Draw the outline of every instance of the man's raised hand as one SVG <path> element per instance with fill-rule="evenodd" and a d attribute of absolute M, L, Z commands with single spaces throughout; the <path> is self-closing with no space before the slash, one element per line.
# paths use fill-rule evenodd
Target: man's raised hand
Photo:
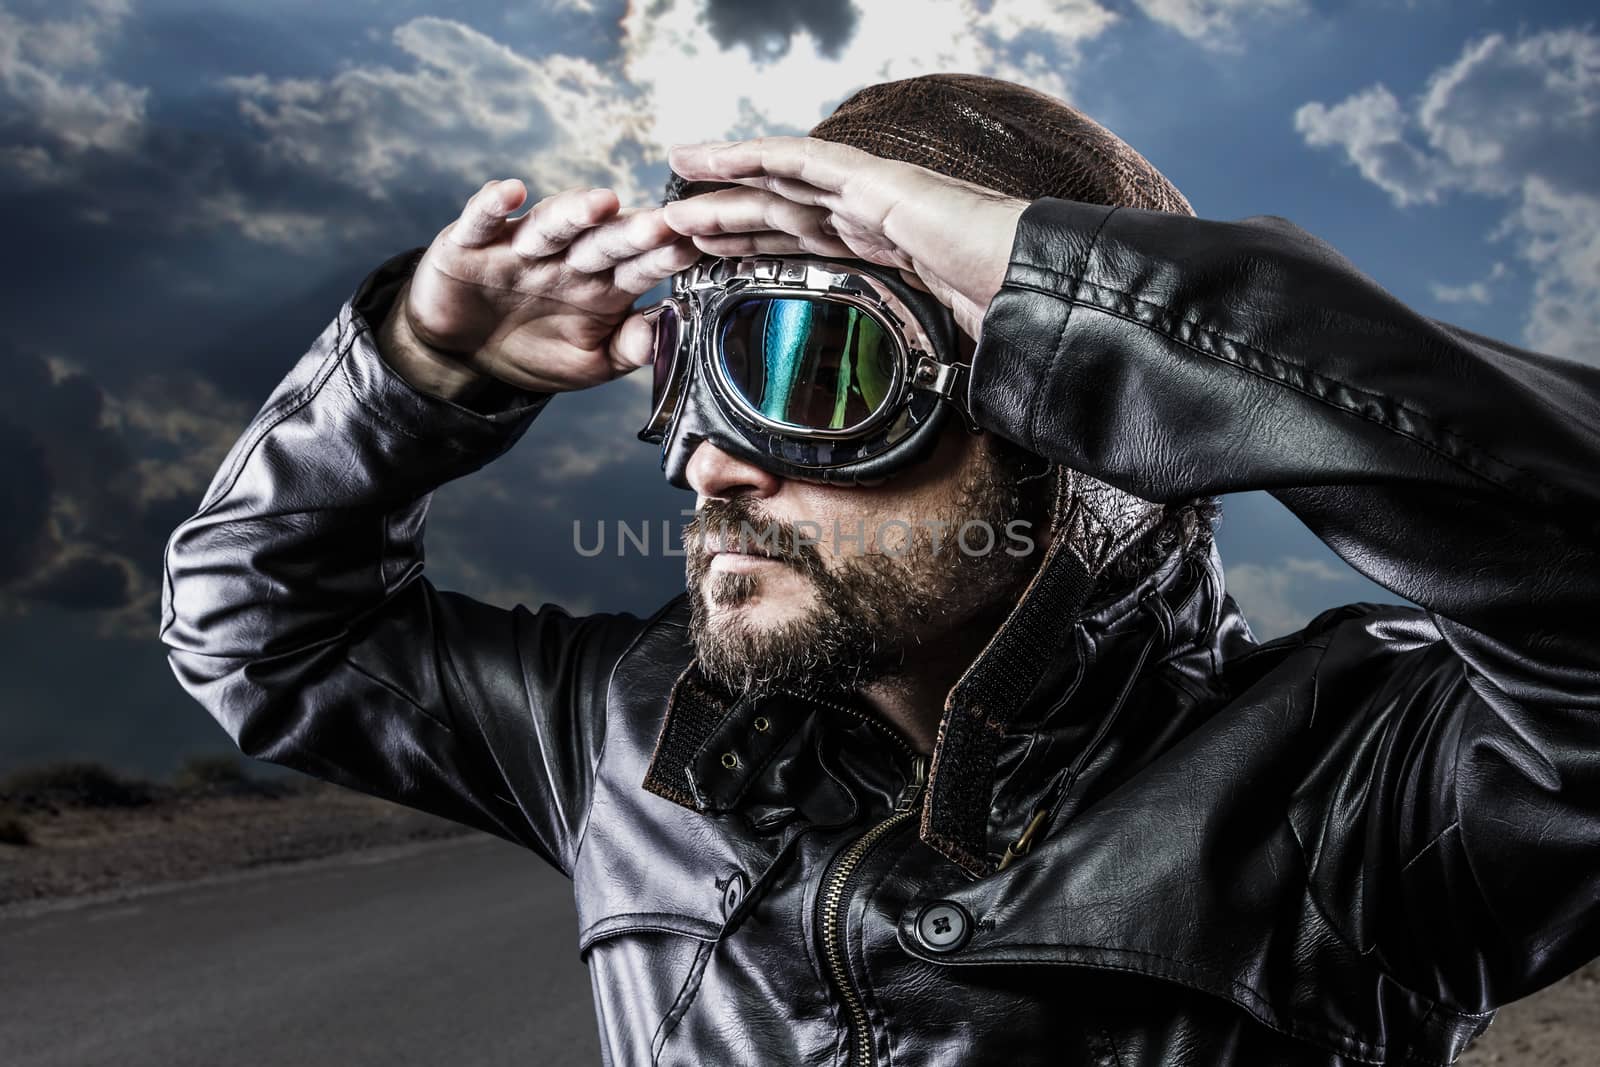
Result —
<path fill-rule="evenodd" d="M 602 384 L 650 361 L 649 326 L 629 309 L 640 294 L 694 262 L 702 253 L 666 224 L 661 208 L 622 210 L 615 194 L 606 189 L 573 189 L 544 198 L 518 219 L 510 217 L 527 198 L 523 182 L 513 179 L 487 182 L 432 242 L 384 325 L 380 345 L 389 362 L 416 387 L 442 396 L 459 397 L 489 377 L 534 392 L 568 391 Z"/>
<path fill-rule="evenodd" d="M 739 142 L 676 146 L 668 155 L 673 170 L 686 179 L 736 182 L 743 188 L 707 192 L 666 206 L 668 223 L 708 254 L 719 256 L 796 253 L 856 258 L 900 270 L 951 309 L 960 328 L 976 339 L 986 307 L 1004 280 L 1017 223 L 1028 202 L 912 164 L 881 158 L 842 144 L 806 137 L 771 137 Z"/>

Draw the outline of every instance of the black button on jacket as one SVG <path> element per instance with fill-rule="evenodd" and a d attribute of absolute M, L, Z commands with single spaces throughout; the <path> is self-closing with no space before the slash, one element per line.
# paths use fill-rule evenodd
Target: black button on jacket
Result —
<path fill-rule="evenodd" d="M 1600 373 L 1436 323 L 1407 309 L 1320 241 L 1278 218 L 1226 223 L 1045 199 L 1023 215 L 1004 287 L 987 311 L 969 393 L 979 423 L 1047 457 L 1153 501 L 1268 490 L 1345 560 L 1420 608 L 1359 604 L 1328 610 L 1295 635 L 1258 645 L 1228 595 L 1213 551 L 1174 555 L 1140 584 L 1068 618 L 1037 607 L 1050 562 L 974 670 L 995 682 L 973 700 L 951 698 L 931 767 L 852 702 L 795 693 L 757 702 L 716 692 L 693 667 L 682 597 L 649 617 L 500 609 L 435 589 L 421 573 L 427 494 L 511 448 L 548 398 L 519 394 L 477 411 L 416 393 L 382 363 L 372 336 L 413 258 L 399 258 L 371 277 L 263 407 L 168 550 L 162 634 L 178 677 L 249 753 L 521 841 L 572 878 L 607 1062 L 619 1064 L 1447 1064 L 1488 1024 L 1493 1008 L 1552 982 L 1600 952 Z M 1033 823 L 1031 846 L 1000 863 Z"/>

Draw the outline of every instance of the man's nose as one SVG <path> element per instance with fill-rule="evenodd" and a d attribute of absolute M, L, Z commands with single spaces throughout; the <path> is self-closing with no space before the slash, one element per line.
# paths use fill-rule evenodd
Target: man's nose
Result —
<path fill-rule="evenodd" d="M 742 495 L 750 495 L 763 498 L 775 495 L 781 487 L 782 479 L 744 460 L 729 454 L 708 441 L 702 441 L 696 447 L 685 469 L 685 479 L 700 498 L 729 498 Z"/>

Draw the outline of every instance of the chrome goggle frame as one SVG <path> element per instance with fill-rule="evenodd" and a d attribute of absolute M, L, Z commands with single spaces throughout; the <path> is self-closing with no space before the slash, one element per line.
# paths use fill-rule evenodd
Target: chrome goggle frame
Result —
<path fill-rule="evenodd" d="M 927 391 L 956 403 L 971 429 L 976 430 L 962 403 L 968 364 L 940 361 L 922 324 L 902 299 L 867 272 L 841 263 L 789 257 L 749 257 L 705 260 L 673 277 L 673 295 L 642 312 L 650 322 L 670 308 L 677 316 L 680 331 L 674 353 L 656 352 L 655 359 L 670 358 L 667 381 L 639 438 L 650 443 L 663 443 L 677 418 L 691 373 L 706 370 L 713 393 L 726 414 L 755 430 L 780 437 L 818 441 L 847 440 L 869 435 L 891 420 L 910 401 L 912 390 Z M 729 378 L 718 348 L 719 330 L 728 311 L 745 300 L 758 297 L 803 298 L 845 304 L 862 310 L 881 326 L 894 345 L 893 376 L 886 399 L 860 423 L 839 429 L 814 428 L 773 420 L 756 409 Z"/>

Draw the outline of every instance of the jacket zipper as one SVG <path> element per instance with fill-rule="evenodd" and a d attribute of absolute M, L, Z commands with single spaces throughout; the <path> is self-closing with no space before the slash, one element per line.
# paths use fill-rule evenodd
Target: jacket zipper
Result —
<path fill-rule="evenodd" d="M 845 941 L 849 883 L 868 851 L 892 831 L 912 818 L 917 813 L 917 803 L 927 779 L 928 760 L 917 754 L 913 760 L 911 780 L 898 798 L 893 813 L 869 829 L 838 856 L 826 874 L 819 894 L 820 926 L 826 970 L 844 1006 L 848 1027 L 848 1064 L 852 1067 L 872 1067 L 875 1060 L 868 1016 L 859 991 L 849 975 Z"/>

